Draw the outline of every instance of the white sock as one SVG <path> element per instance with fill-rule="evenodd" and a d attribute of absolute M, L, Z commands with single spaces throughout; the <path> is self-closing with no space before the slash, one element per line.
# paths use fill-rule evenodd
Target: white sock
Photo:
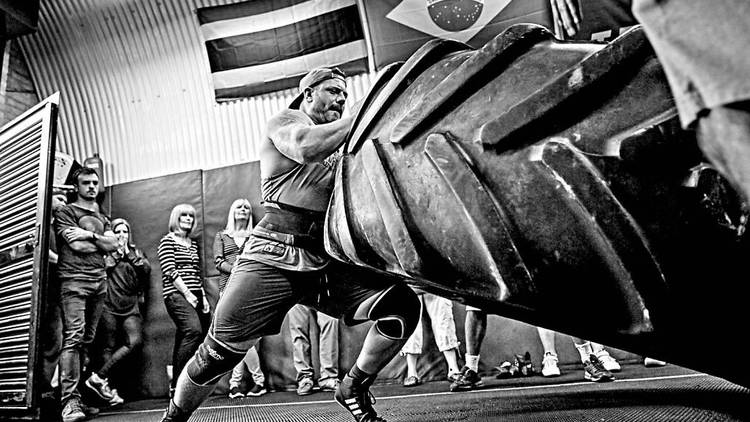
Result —
<path fill-rule="evenodd" d="M 584 362 L 589 361 L 590 355 L 593 354 L 593 350 L 590 342 L 586 341 L 588 342 L 586 342 L 582 344 L 575 344 L 575 346 L 578 351 L 580 355 L 581 361 Z"/>
<path fill-rule="evenodd" d="M 465 363 L 468 368 L 476 372 L 478 372 L 478 367 L 480 356 L 478 355 L 473 355 L 465 354 Z"/>

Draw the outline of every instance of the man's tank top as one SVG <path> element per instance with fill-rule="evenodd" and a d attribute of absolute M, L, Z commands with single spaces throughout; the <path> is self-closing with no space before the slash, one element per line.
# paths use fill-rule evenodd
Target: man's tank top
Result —
<path fill-rule="evenodd" d="M 276 202 L 314 211 L 326 211 L 333 187 L 333 160 L 327 160 L 323 163 L 299 164 L 286 172 L 262 179 L 262 197 L 264 201 Z"/>

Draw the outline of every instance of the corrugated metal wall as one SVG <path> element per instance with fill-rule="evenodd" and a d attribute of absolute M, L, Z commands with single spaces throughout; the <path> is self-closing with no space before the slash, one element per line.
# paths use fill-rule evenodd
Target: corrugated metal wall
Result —
<path fill-rule="evenodd" d="M 81 160 L 98 152 L 105 162 L 106 185 L 114 184 L 195 169 L 218 167 L 257 159 L 256 144 L 261 136 L 266 120 L 290 101 L 294 92 L 289 90 L 232 103 L 216 104 L 213 97 L 209 67 L 195 12 L 195 8 L 233 3 L 237 0 L 42 0 L 38 33 L 20 38 L 22 46 L 41 98 L 60 90 L 61 94 L 59 149 Z M 350 99 L 359 100 L 369 88 L 373 75 L 359 75 L 350 79 Z"/>

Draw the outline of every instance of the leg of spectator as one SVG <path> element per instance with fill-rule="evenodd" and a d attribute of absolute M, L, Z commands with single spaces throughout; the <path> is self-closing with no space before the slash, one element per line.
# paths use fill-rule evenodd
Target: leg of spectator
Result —
<path fill-rule="evenodd" d="M 53 379 L 58 372 L 58 366 L 62 347 L 63 335 L 63 330 L 62 313 L 59 293 L 57 299 L 51 298 L 57 302 L 47 304 L 45 308 L 45 314 L 41 333 L 43 366 L 44 388 L 45 392 L 53 390 L 53 385 L 59 384 L 58 381 L 53 381 Z"/>
<path fill-rule="evenodd" d="M 110 359 L 106 361 L 99 373 L 101 376 L 106 377 L 111 369 L 113 367 L 119 362 L 142 345 L 142 321 L 140 315 L 132 315 L 125 318 L 122 325 L 122 329 L 124 333 L 125 343 L 112 354 Z"/>
<path fill-rule="evenodd" d="M 72 398 L 79 398 L 78 385 L 80 378 L 81 364 L 80 360 L 85 328 L 85 313 L 86 299 L 85 295 L 74 282 L 65 282 L 62 288 L 62 307 L 64 322 L 63 346 L 60 358 L 60 370 L 61 402 L 64 406 L 67 401 Z"/>
<path fill-rule="evenodd" d="M 115 350 L 118 331 L 118 324 L 117 317 L 105 309 L 101 317 L 98 334 L 99 336 L 104 338 L 103 342 L 102 357 L 103 365 L 98 371 L 94 371 L 101 377 L 106 378 L 109 370 L 113 366 L 109 363 L 111 360 Z"/>
<path fill-rule="evenodd" d="M 537 327 L 537 331 L 543 347 L 544 353 L 542 363 L 542 375 L 546 377 L 555 377 L 560 375 L 558 363 L 559 362 L 555 344 L 555 338 L 556 334 L 555 331 L 549 330 L 541 327 Z"/>
<path fill-rule="evenodd" d="M 204 328 L 197 310 L 179 293 L 173 293 L 164 300 L 168 311 L 176 326 L 175 345 L 173 355 L 173 382 L 172 389 L 176 385 L 176 381 L 178 376 L 182 371 L 187 362 L 195 352 L 203 339 L 204 333 Z"/>
<path fill-rule="evenodd" d="M 310 309 L 304 305 L 296 304 L 288 313 L 290 334 L 292 341 L 294 365 L 297 375 L 298 384 L 302 379 L 307 378 L 312 379 L 314 372 L 311 359 L 309 331 L 310 323 Z"/>
<path fill-rule="evenodd" d="M 418 357 L 422 353 L 423 333 L 421 318 L 415 329 L 402 348 L 400 353 L 406 357 L 407 373 L 403 383 L 404 386 L 408 387 L 417 385 L 420 383 L 420 379 L 418 375 L 417 367 Z M 422 295 L 419 295 L 420 303 L 422 300 Z"/>
<path fill-rule="evenodd" d="M 471 369 L 478 373 L 478 367 L 480 355 L 481 347 L 484 338 L 486 334 L 487 316 L 486 312 L 475 310 L 468 310 L 466 316 L 465 324 L 466 348 L 466 365 Z"/>
<path fill-rule="evenodd" d="M 257 343 L 255 347 L 250 348 L 243 359 L 243 362 L 246 366 L 252 377 L 255 384 L 259 386 L 263 387 L 265 383 L 265 376 L 262 371 L 260 365 L 260 360 L 258 352 L 258 346 Z"/>
<path fill-rule="evenodd" d="M 434 336 L 439 351 L 443 352 L 448 368 L 448 377 L 450 378 L 460 372 L 457 355 L 458 342 L 453 314 L 453 304 L 450 300 L 431 294 L 425 294 L 423 300 L 426 310 L 430 317 Z"/>
<path fill-rule="evenodd" d="M 339 320 L 327 315 L 322 312 L 315 312 L 317 317 L 317 322 L 320 329 L 319 346 L 320 373 L 319 384 L 325 385 L 328 380 L 338 379 L 339 334 L 338 334 Z"/>

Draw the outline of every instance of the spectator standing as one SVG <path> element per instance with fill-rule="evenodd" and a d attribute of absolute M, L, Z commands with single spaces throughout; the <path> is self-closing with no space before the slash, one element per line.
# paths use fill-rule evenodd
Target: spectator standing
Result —
<path fill-rule="evenodd" d="M 57 236 L 58 258 L 58 275 L 61 285 L 61 299 L 63 318 L 63 344 L 60 360 L 60 376 L 62 409 L 61 414 L 63 422 L 77 422 L 86 418 L 86 407 L 81 403 L 79 387 L 82 368 L 88 349 L 94 338 L 103 306 L 107 288 L 104 255 L 117 249 L 117 239 L 111 230 L 109 218 L 101 213 L 96 198 L 98 193 L 99 177 L 94 169 L 83 167 L 73 174 L 76 197 L 71 204 L 60 207 L 55 214 L 54 229 Z"/>
<path fill-rule="evenodd" d="M 201 264 L 198 243 L 190 237 L 195 228 L 195 208 L 188 204 L 179 204 L 172 209 L 169 220 L 169 233 L 161 238 L 158 248 L 158 254 L 162 275 L 164 301 L 168 312 L 176 327 L 172 361 L 173 373 L 178 374 L 196 351 L 207 331 L 210 320 L 210 308 L 203 287 L 201 273 Z M 170 379 L 170 397 L 175 389 L 176 377 Z"/>
<path fill-rule="evenodd" d="M 112 405 L 122 404 L 124 400 L 120 397 L 117 390 L 109 387 L 108 374 L 114 366 L 142 345 L 142 319 L 139 308 L 145 289 L 150 281 L 150 265 L 143 251 L 137 248 L 132 239 L 130 224 L 124 219 L 115 219 L 111 224 L 118 241 L 118 248 L 105 257 L 108 277 L 107 294 L 99 330 L 104 339 L 103 364 L 98 371 L 92 371 L 85 384 L 101 398 L 106 400 Z M 117 338 L 124 338 L 124 344 L 117 348 Z"/>
<path fill-rule="evenodd" d="M 318 355 L 320 364 L 318 385 L 322 391 L 335 391 L 340 382 L 338 375 L 338 319 L 332 317 L 302 304 L 297 304 L 288 311 L 289 321 L 289 328 L 292 341 L 294 365 L 297 375 L 297 394 L 301 396 L 308 395 L 313 392 L 314 384 L 313 380 L 314 372 L 312 364 L 310 331 L 312 323 L 319 327 L 319 342 Z"/>
<path fill-rule="evenodd" d="M 215 265 L 220 274 L 219 285 L 219 295 L 222 296 L 237 257 L 241 253 L 251 234 L 252 224 L 252 208 L 250 202 L 246 199 L 236 199 L 230 207 L 226 225 L 224 230 L 217 232 L 213 247 Z M 257 397 L 266 393 L 265 384 L 265 376 L 262 371 L 256 345 L 250 348 L 243 359 L 233 369 L 229 383 L 230 393 L 229 398 L 242 398 L 248 396 Z M 245 368 L 252 375 L 253 385 L 248 388 L 248 383 L 244 382 Z"/>

